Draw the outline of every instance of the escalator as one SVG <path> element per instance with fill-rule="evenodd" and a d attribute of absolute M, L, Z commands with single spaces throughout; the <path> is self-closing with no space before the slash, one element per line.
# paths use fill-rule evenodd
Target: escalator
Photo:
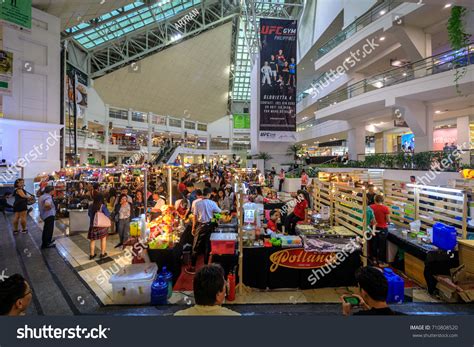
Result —
<path fill-rule="evenodd" d="M 172 145 L 170 146 L 166 146 L 162 148 L 161 149 L 157 154 L 155 159 L 151 161 L 154 165 L 165 164 L 167 163 L 178 146 L 176 145 Z"/>

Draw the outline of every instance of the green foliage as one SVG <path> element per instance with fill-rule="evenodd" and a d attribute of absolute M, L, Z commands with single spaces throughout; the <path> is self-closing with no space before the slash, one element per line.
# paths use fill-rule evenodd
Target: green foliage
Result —
<path fill-rule="evenodd" d="M 298 156 L 304 154 L 304 149 L 302 145 L 298 144 L 294 144 L 290 146 L 289 145 L 287 152 L 287 156 L 293 156 L 294 162 L 296 163 L 298 159 Z"/>
<path fill-rule="evenodd" d="M 454 6 L 451 10 L 451 15 L 449 19 L 447 24 L 447 28 L 449 39 L 451 46 L 454 50 L 458 50 L 462 48 L 468 44 L 469 34 L 466 33 L 464 25 L 464 18 L 467 12 L 467 9 L 461 6 Z"/>
<path fill-rule="evenodd" d="M 265 152 L 260 152 L 259 154 L 255 155 L 255 157 L 253 158 L 263 160 L 264 167 L 265 169 L 266 161 L 269 160 L 273 159 L 273 158 L 269 153 Z"/>
<path fill-rule="evenodd" d="M 461 6 L 454 6 L 451 10 L 451 15 L 448 21 L 447 26 L 448 35 L 451 46 L 454 50 L 459 50 L 463 48 L 468 45 L 469 41 L 469 35 L 466 31 L 464 24 L 464 19 L 467 12 L 467 9 Z M 460 66 L 454 66 L 457 68 L 454 69 L 455 73 L 454 81 L 456 86 L 456 90 L 459 95 L 462 94 L 459 88 L 459 80 L 464 77 L 467 72 L 467 67 L 468 66 L 464 65 L 459 69 Z"/>
<path fill-rule="evenodd" d="M 320 164 L 315 167 L 320 169 L 329 168 L 371 168 L 396 169 L 430 170 L 436 168 L 438 164 L 442 167 L 437 170 L 448 171 L 458 171 L 462 166 L 460 163 L 461 157 L 450 153 L 446 153 L 439 151 L 441 152 L 433 152 L 405 153 L 401 152 L 397 153 L 371 154 L 366 156 L 364 161 L 350 161 L 347 163 L 336 163 Z"/>
<path fill-rule="evenodd" d="M 256 155 L 255 159 L 259 159 L 264 160 L 264 161 L 273 159 L 273 158 L 269 153 L 265 152 L 260 152 L 260 153 Z"/>

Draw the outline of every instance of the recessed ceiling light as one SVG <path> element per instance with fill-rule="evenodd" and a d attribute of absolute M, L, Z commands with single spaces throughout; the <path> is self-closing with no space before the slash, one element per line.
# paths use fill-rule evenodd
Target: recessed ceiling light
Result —
<path fill-rule="evenodd" d="M 380 15 L 383 15 L 387 12 L 385 10 L 381 10 L 380 13 Z"/>
<path fill-rule="evenodd" d="M 439 114 L 442 112 L 439 110 L 437 110 L 436 109 L 435 114 Z"/>
<path fill-rule="evenodd" d="M 445 4 L 444 8 L 447 9 L 445 8 L 449 8 L 453 5 L 450 3 L 446 3 L 448 4 Z"/>
<path fill-rule="evenodd" d="M 383 36 L 379 38 L 379 41 L 384 41 L 385 39 L 385 37 Z"/>

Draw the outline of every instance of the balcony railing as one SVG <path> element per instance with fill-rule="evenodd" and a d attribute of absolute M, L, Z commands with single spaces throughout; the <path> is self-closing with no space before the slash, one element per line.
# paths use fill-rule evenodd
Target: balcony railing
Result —
<path fill-rule="evenodd" d="M 182 126 L 182 120 L 180 119 L 170 118 L 169 117 L 168 124 L 170 127 L 174 127 L 181 128 Z"/>
<path fill-rule="evenodd" d="M 235 151 L 247 151 L 251 149 L 251 144 L 249 143 L 234 143 L 232 147 L 232 150 Z"/>
<path fill-rule="evenodd" d="M 316 125 L 318 124 L 317 120 L 313 118 L 309 120 L 301 123 L 297 124 L 297 132 L 301 132 L 311 128 Z"/>
<path fill-rule="evenodd" d="M 381 74 L 376 75 L 353 84 L 332 93 L 318 100 L 317 108 L 319 110 L 365 93 L 386 87 L 429 76 L 474 64 L 474 47 L 472 44 L 458 51 L 450 51 L 433 56 L 402 67 L 393 69 Z"/>
<path fill-rule="evenodd" d="M 402 1 L 387 0 L 382 3 L 370 9 L 365 13 L 359 17 L 352 23 L 343 30 L 324 43 L 318 50 L 316 54 L 316 61 L 335 48 L 340 44 L 367 26 L 388 13 L 403 3 Z M 313 80 L 304 90 L 310 89 L 312 85 L 316 85 L 326 76 L 324 74 Z M 309 95 L 311 94 L 307 92 L 301 92 L 297 97 L 297 102 L 299 102 Z"/>
<path fill-rule="evenodd" d="M 210 150 L 229 150 L 229 139 L 211 139 L 210 146 Z"/>
<path fill-rule="evenodd" d="M 359 17 L 352 23 L 343 30 L 334 36 L 319 48 L 317 52 L 316 59 L 318 59 L 325 55 L 340 44 L 367 26 L 388 13 L 403 3 L 403 1 L 388 0 L 370 9 L 365 13 Z"/>

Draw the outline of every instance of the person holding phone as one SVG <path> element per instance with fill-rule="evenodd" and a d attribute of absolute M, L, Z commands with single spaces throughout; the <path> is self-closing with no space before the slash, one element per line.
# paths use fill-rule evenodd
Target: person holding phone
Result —
<path fill-rule="evenodd" d="M 388 305 L 386 301 L 388 293 L 388 282 L 381 270 L 375 267 L 368 266 L 357 269 L 355 276 L 359 287 L 359 294 L 345 295 L 341 296 L 342 306 L 342 312 L 344 316 L 357 315 L 401 315 L 401 313 L 392 310 Z M 353 313 L 353 309 L 360 309 L 357 312 Z"/>

